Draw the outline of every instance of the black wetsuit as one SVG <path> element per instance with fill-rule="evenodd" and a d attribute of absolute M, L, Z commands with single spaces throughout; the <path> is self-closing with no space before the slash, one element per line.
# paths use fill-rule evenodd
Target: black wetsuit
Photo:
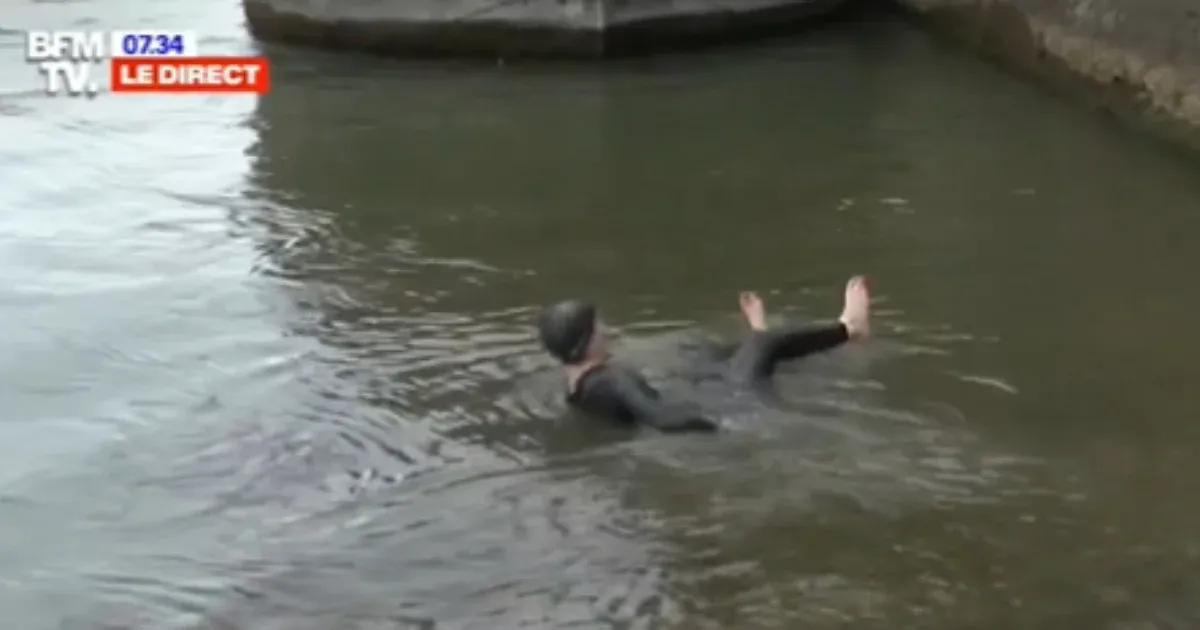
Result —
<path fill-rule="evenodd" d="M 568 398 L 568 403 L 582 411 L 625 424 L 649 426 L 664 431 L 716 431 L 718 423 L 705 417 L 699 408 L 689 403 L 667 401 L 635 370 L 614 363 L 604 363 L 582 374 Z M 752 332 L 730 357 L 726 371 L 727 377 L 742 385 L 755 386 L 765 384 L 780 362 L 831 349 L 849 340 L 848 330 L 840 323 L 827 326 L 778 329 Z"/>

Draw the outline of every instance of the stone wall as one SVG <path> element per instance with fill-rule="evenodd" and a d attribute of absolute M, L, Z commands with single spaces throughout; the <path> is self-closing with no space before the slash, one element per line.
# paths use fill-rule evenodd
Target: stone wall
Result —
<path fill-rule="evenodd" d="M 667 49 L 787 29 L 804 20 L 832 11 L 847 0 L 242 0 L 250 30 L 261 39 L 400 55 L 477 55 L 497 57 L 543 56 L 562 57 L 599 57 L 651 49 Z"/>
<path fill-rule="evenodd" d="M 1155 129 L 1200 149 L 1200 0 L 898 0 L 937 29 L 999 58 L 1004 64 L 1066 86 L 1091 88 L 1077 92 L 1095 96 L 1099 105 L 1149 124 Z"/>

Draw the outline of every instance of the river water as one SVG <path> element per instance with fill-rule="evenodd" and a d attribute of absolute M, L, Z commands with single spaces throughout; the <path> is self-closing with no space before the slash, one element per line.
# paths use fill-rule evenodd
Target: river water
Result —
<path fill-rule="evenodd" d="M 1200 189 L 1196 168 L 1149 142 L 928 41 L 905 24 L 844 23 L 785 42 L 591 68 L 405 64 L 297 51 L 275 51 L 275 90 L 267 97 L 52 100 L 37 96 L 14 30 L 2 34 L 0 148 L 0 398 L 0 611 L 8 628 L 362 629 L 573 628 L 996 628 L 1191 628 L 1200 614 L 1200 459 L 1195 322 Z M 735 292 L 759 289 L 778 317 L 822 319 L 836 313 L 842 281 L 867 272 L 878 294 L 875 338 L 806 362 L 778 378 L 787 407 L 741 414 L 727 436 L 625 438 L 563 413 L 556 376 L 529 331 L 537 305 L 571 294 L 594 297 L 621 332 L 620 353 L 672 388 L 683 340 L 736 335 Z M 104 0 L 18 3 L 5 9 L 6 27 L 190 28 L 217 54 L 252 51 L 235 2 Z"/>

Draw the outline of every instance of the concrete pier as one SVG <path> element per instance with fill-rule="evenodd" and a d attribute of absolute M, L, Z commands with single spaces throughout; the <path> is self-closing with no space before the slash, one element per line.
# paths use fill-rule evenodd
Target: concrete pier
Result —
<path fill-rule="evenodd" d="M 597 58 L 654 50 L 663 50 L 784 31 L 841 6 L 848 0 L 242 0 L 250 30 L 261 39 L 408 56 L 576 57 Z"/>

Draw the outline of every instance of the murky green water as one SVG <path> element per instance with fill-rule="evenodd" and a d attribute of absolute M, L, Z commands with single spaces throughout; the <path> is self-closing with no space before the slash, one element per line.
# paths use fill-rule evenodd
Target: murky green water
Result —
<path fill-rule="evenodd" d="M 762 47 L 588 69 L 413 66 L 292 51 L 278 54 L 275 92 L 262 100 L 165 98 L 50 101 L 35 95 L 14 33 L 2 35 L 8 92 L 0 97 L 0 343 L 0 397 L 0 610 L 10 628 L 374 629 L 379 628 L 1118 628 L 1138 621 L 1189 629 L 1200 611 L 1195 573 L 1200 546 L 1200 401 L 1194 332 L 1200 181 L 1195 166 L 892 24 L 856 24 Z M 620 439 L 563 417 L 553 375 L 528 330 L 536 306 L 564 295 L 592 295 L 623 330 L 622 353 L 671 385 L 679 335 L 734 335 L 735 291 L 755 287 L 789 317 L 832 316 L 843 279 L 867 272 L 880 293 L 876 340 L 802 364 L 779 382 L 797 409 L 742 418 L 729 436 Z M 5 27 L 190 27 L 214 53 L 249 50 L 235 3 L 96 1 L 6 8 Z"/>

